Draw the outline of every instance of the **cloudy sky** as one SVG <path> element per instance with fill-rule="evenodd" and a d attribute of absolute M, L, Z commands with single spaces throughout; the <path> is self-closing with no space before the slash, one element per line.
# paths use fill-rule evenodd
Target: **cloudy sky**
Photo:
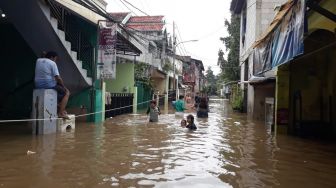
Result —
<path fill-rule="evenodd" d="M 226 29 L 224 26 L 224 19 L 230 19 L 230 15 L 229 8 L 230 0 L 210 0 L 206 1 L 200 0 L 125 0 L 150 15 L 161 15 L 165 16 L 167 30 L 172 34 L 173 23 L 174 21 L 177 27 L 176 34 L 178 38 L 178 41 L 197 40 L 199 42 L 191 42 L 178 45 L 177 53 L 181 55 L 189 55 L 194 58 L 202 60 L 205 67 L 211 66 L 212 70 L 217 74 L 219 73 L 219 68 L 217 65 L 217 53 L 220 48 L 224 49 L 224 45 L 219 39 L 220 37 L 228 35 Z M 143 16 L 144 14 L 138 11 L 125 2 L 126 6 L 120 1 L 124 0 L 106 0 L 108 3 L 107 11 L 111 12 L 131 12 L 127 7 L 128 7 L 132 10 L 134 15 Z"/>

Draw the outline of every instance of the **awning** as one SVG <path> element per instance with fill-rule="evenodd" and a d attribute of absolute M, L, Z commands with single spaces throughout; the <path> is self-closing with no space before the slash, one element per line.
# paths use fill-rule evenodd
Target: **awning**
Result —
<path fill-rule="evenodd" d="M 294 4 L 294 0 L 289 0 L 289 1 L 281 6 L 278 13 L 277 13 L 275 17 L 268 28 L 267 29 L 258 40 L 254 42 L 253 47 L 255 47 L 259 45 L 260 43 L 265 42 L 266 38 L 273 32 L 283 19 L 286 14 L 290 11 Z"/>
<path fill-rule="evenodd" d="M 274 81 L 275 79 L 275 77 L 263 77 L 255 76 L 251 76 L 251 78 L 247 81 L 238 82 L 241 84 L 253 84 L 251 85 L 255 84 L 264 83 L 270 81 Z"/>
<path fill-rule="evenodd" d="M 96 25 L 103 22 L 112 22 L 107 20 L 99 14 L 98 10 L 94 9 L 98 7 L 93 6 L 93 8 L 87 7 L 89 6 L 85 4 L 84 5 L 82 0 L 76 1 L 77 2 L 71 1 L 59 0 L 53 1 L 49 0 L 50 5 L 53 6 L 58 6 L 55 8 L 59 9 L 60 7 L 61 11 L 61 12 L 66 11 L 78 16 L 88 22 L 94 25 Z M 134 56 L 138 56 L 142 53 L 128 38 L 132 37 L 128 31 L 120 25 L 118 24 L 119 30 L 118 28 L 117 35 L 117 45 L 116 43 L 117 54 L 130 55 Z"/>
<path fill-rule="evenodd" d="M 117 36 L 117 45 L 116 43 L 117 54 L 130 55 L 134 56 L 138 56 L 142 53 L 140 49 L 139 49 L 127 39 L 118 31 Z"/>
<path fill-rule="evenodd" d="M 305 11 L 306 7 L 305 4 L 305 0 L 290 0 L 282 6 L 279 11 L 262 37 L 253 44 L 254 50 L 253 48 L 254 75 L 261 75 L 265 72 L 274 68 L 280 65 L 288 62 L 295 57 L 303 53 L 304 48 L 303 44 L 304 38 L 304 23 Z"/>

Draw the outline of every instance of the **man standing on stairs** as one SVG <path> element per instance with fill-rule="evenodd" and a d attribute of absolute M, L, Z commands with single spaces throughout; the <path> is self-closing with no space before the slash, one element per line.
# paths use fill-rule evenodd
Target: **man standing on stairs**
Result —
<path fill-rule="evenodd" d="M 69 119 L 69 118 L 66 111 L 65 112 L 65 108 L 67 104 L 70 93 L 68 89 L 66 88 L 62 79 L 60 76 L 56 63 L 58 56 L 56 52 L 50 51 L 48 52 L 47 52 L 45 56 L 41 58 L 38 58 L 36 62 L 35 73 L 35 87 L 38 89 L 54 89 L 57 91 L 58 111 L 58 117 Z"/>

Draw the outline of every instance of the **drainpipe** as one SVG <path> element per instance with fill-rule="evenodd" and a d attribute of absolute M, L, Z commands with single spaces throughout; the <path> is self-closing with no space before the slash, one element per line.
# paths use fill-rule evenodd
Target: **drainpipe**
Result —
<path fill-rule="evenodd" d="M 169 114 L 168 113 L 168 105 L 169 99 L 168 101 L 169 93 L 169 76 L 167 73 L 166 77 L 165 92 L 165 96 L 164 109 L 165 113 Z"/>
<path fill-rule="evenodd" d="M 137 101 L 138 103 L 137 98 L 137 87 L 134 82 L 134 90 L 133 94 L 134 92 L 133 97 L 133 113 L 136 114 L 137 112 Z M 136 56 L 134 56 L 134 58 L 133 63 L 135 67 L 136 61 Z"/>

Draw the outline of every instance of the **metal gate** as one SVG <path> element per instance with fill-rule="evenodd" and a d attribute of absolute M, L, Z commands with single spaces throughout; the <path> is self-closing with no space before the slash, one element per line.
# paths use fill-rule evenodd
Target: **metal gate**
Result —
<path fill-rule="evenodd" d="M 118 115 L 132 113 L 133 111 L 133 97 L 134 97 L 133 93 L 111 93 L 111 104 L 109 105 L 105 105 L 105 110 L 106 110 L 105 114 L 105 118 L 114 117 Z"/>

